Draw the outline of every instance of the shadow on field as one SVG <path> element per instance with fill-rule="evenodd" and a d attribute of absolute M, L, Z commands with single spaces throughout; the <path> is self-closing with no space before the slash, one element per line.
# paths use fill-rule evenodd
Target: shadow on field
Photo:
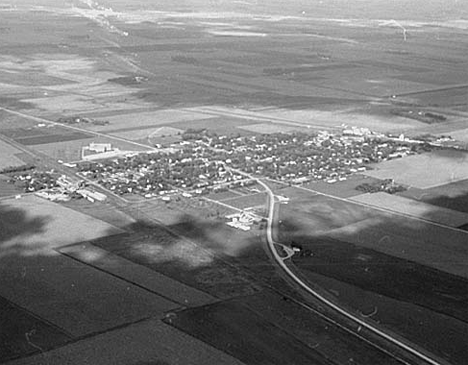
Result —
<path fill-rule="evenodd" d="M 308 202 L 298 202 L 297 212 L 293 203 L 284 207 L 280 219 L 278 239 L 286 244 L 294 243 L 302 250 L 291 259 L 308 280 L 332 293 L 338 302 L 356 310 L 358 314 L 376 321 L 455 364 L 463 364 L 468 354 L 468 349 L 463 343 L 468 331 L 468 275 L 466 243 L 468 236 L 456 230 L 442 228 L 419 221 L 403 218 L 396 218 L 362 206 L 320 200 L 320 204 L 325 204 L 329 209 L 308 209 Z M 431 221 L 437 215 L 437 206 L 423 217 Z M 354 211 L 352 215 L 347 214 L 351 207 Z M 328 229 L 323 225 L 329 218 Z M 343 204 L 341 213 L 337 209 Z"/>
<path fill-rule="evenodd" d="M 49 220 L 48 216 L 42 217 L 37 217 L 29 218 L 26 211 L 13 207 L 9 206 L 3 202 L 0 202 L 0 256 L 1 256 L 5 243 L 14 238 L 43 232 L 45 226 Z"/>

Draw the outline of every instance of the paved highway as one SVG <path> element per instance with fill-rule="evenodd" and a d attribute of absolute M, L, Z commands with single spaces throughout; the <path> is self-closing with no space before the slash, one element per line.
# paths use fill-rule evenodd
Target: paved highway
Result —
<path fill-rule="evenodd" d="M 312 289 L 287 266 L 285 258 L 280 256 L 276 250 L 275 245 L 285 246 L 274 241 L 272 232 L 273 228 L 275 201 L 273 192 L 268 185 L 252 176 L 237 170 L 233 170 L 256 181 L 265 189 L 269 197 L 268 218 L 266 231 L 268 244 L 271 252 L 276 262 L 289 277 L 304 290 L 320 301 L 323 304 L 355 323 L 360 328 L 364 328 L 376 335 L 384 339 L 409 353 L 428 364 L 433 365 L 443 365 L 447 364 L 430 357 L 426 354 L 413 347 L 413 346 L 398 339 L 369 323 L 363 320 L 354 314 L 349 312 L 328 299 L 318 292 Z"/>

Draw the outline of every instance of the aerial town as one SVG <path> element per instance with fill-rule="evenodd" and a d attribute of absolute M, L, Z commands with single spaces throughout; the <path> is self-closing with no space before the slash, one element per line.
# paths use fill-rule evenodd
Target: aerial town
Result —
<path fill-rule="evenodd" d="M 0 364 L 9 365 L 431 365 L 466 365 L 468 357 L 468 249 L 468 0 L 335 0 L 331 1 L 277 0 L 183 0 L 19 0 L 0 3 L 0 314 Z"/>

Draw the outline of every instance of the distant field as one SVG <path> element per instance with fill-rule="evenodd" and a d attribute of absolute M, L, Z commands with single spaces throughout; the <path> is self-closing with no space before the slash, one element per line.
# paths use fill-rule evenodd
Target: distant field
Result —
<path fill-rule="evenodd" d="M 10 145 L 4 141 L 0 139 L 0 170 L 1 170 L 6 167 L 13 166 L 19 166 L 24 164 L 24 162 L 19 158 L 15 155 L 23 152 Z"/>
<path fill-rule="evenodd" d="M 304 187 L 318 192 L 335 196 L 343 198 L 347 198 L 358 195 L 363 193 L 355 188 L 363 183 L 367 183 L 371 184 L 380 180 L 371 177 L 359 174 L 347 176 L 347 180 L 343 181 L 338 181 L 332 184 L 322 181 L 309 183 L 304 185 Z"/>
<path fill-rule="evenodd" d="M 4 247 L 0 252 L 0 256 L 21 252 L 25 255 L 36 254 L 44 254 L 49 250 L 57 246 L 91 239 L 121 232 L 121 230 L 109 224 L 67 208 L 63 206 L 40 198 L 33 195 L 27 195 L 18 200 L 14 199 L 4 200 L 0 203 L 0 237 L 1 241 L 9 240 L 8 248 Z"/>
<path fill-rule="evenodd" d="M 423 189 L 426 189 L 466 179 L 468 178 L 468 153 L 461 151 L 445 151 L 443 150 L 411 156 L 404 158 L 386 161 L 373 165 L 374 170 L 365 171 L 365 175 L 380 179 L 394 179 L 399 183 Z"/>
<path fill-rule="evenodd" d="M 207 129 L 215 132 L 219 134 L 235 134 L 248 135 L 252 133 L 242 129 L 241 126 L 246 126 L 257 123 L 257 121 L 238 118 L 230 117 L 225 117 L 211 116 L 205 119 L 192 121 L 177 122 L 170 125 L 175 128 L 179 128 L 184 130 L 191 129 Z"/>
<path fill-rule="evenodd" d="M 384 192 L 377 192 L 379 193 L 364 194 L 350 198 L 354 201 L 367 204 L 388 210 L 424 219 L 451 227 L 459 227 L 468 223 L 468 214 L 436 206 L 395 195 L 391 195 Z"/>
<path fill-rule="evenodd" d="M 111 143 L 113 148 L 118 148 L 122 151 L 149 151 L 151 147 L 145 148 L 145 147 L 105 137 L 95 137 L 93 138 L 82 139 L 60 142 L 42 144 L 31 146 L 36 150 L 47 155 L 52 158 L 58 160 L 62 160 L 66 162 L 81 160 L 82 147 L 87 146 L 92 142 L 99 143 Z"/>
<path fill-rule="evenodd" d="M 465 129 L 453 131 L 450 132 L 450 136 L 456 140 L 458 141 L 467 142 L 468 144 L 468 128 L 466 129 Z"/>
<path fill-rule="evenodd" d="M 398 194 L 398 195 L 438 206 L 462 212 L 468 213 L 468 180 L 462 180 L 457 182 L 449 184 L 437 186 L 437 187 L 426 189 L 417 189 L 413 188 Z"/>
<path fill-rule="evenodd" d="M 250 207 L 254 207 L 264 205 L 266 205 L 267 201 L 267 194 L 265 193 L 256 193 L 251 195 L 229 199 L 223 200 L 223 203 L 227 204 L 239 209 L 245 209 Z"/>
<path fill-rule="evenodd" d="M 433 106 L 441 106 L 445 107 L 449 106 L 466 105 L 466 101 L 468 96 L 468 86 L 457 87 L 453 87 L 447 86 L 448 87 L 440 90 L 423 92 L 419 93 L 412 93 L 406 97 L 416 100 L 420 103 Z"/>
<path fill-rule="evenodd" d="M 239 126 L 238 128 L 246 130 L 251 132 L 263 134 L 282 133 L 287 133 L 303 129 L 304 128 L 278 124 L 268 123 L 263 123 L 259 124 L 255 124 L 243 126 Z"/>
<path fill-rule="evenodd" d="M 452 274 L 468 278 L 468 269 L 466 265 L 467 251 L 466 241 L 468 236 L 466 232 L 457 231 L 418 221 L 335 199 L 317 195 L 301 201 L 291 202 L 287 205 L 281 205 L 279 218 L 283 223 L 279 226 L 280 238 L 289 240 L 293 237 L 310 237 L 311 242 L 315 242 L 320 237 L 332 237 L 336 239 L 379 251 L 383 253 L 419 263 Z"/>
<path fill-rule="evenodd" d="M 190 111 L 165 109 L 167 110 L 159 110 L 135 113 L 116 115 L 104 118 L 110 122 L 110 124 L 103 127 L 99 127 L 99 130 L 117 129 L 122 128 L 127 128 L 131 126 L 137 128 L 141 126 L 147 126 L 152 125 L 156 127 L 164 125 L 168 125 L 172 126 L 173 123 L 184 121 L 194 121 L 206 118 L 206 115 Z"/>
<path fill-rule="evenodd" d="M 241 305 L 228 302 L 222 302 L 215 304 L 179 312 L 167 321 L 173 326 L 210 345 L 239 359 L 247 364 L 293 364 L 302 365 L 307 363 L 324 365 L 329 364 L 328 360 L 309 347 L 298 339 L 291 336 L 273 323 L 266 320 L 260 315 Z"/>
<path fill-rule="evenodd" d="M 23 189 L 17 187 L 13 184 L 8 183 L 9 177 L 5 175 L 0 174 L 0 197 L 10 196 L 18 194 L 23 193 Z"/>
<path fill-rule="evenodd" d="M 10 138 L 14 139 L 15 141 L 24 145 L 34 145 L 70 141 L 88 138 L 92 135 L 78 131 L 71 130 L 63 127 L 53 126 L 48 127 L 19 128 L 4 130 L 3 133 Z"/>
<path fill-rule="evenodd" d="M 230 190 L 221 192 L 213 193 L 212 193 L 208 195 L 209 198 L 214 200 L 221 201 L 229 199 L 231 199 L 239 197 L 242 194 L 238 194 Z"/>

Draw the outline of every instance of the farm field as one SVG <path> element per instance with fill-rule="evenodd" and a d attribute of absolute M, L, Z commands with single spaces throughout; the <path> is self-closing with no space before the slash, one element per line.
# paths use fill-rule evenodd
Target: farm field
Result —
<path fill-rule="evenodd" d="M 118 140 L 108 137 L 94 137 L 92 138 L 80 139 L 61 142 L 48 143 L 31 146 L 33 150 L 46 155 L 56 160 L 61 160 L 65 162 L 74 162 L 82 160 L 82 148 L 91 144 L 89 143 L 110 143 L 113 148 L 117 148 L 123 151 L 151 151 L 151 146 L 146 147 L 142 145 L 137 145 L 129 142 Z"/>
<path fill-rule="evenodd" d="M 399 0 L 345 6 L 345 0 L 328 2 L 282 1 L 185 1 L 181 3 L 113 0 L 92 1 L 26 0 L 0 5 L 0 132 L 23 144 L 29 153 L 4 152 L 0 141 L 0 169 L 6 158 L 73 173 L 56 161 L 73 162 L 81 159 L 81 148 L 92 142 L 109 143 L 123 151 L 148 151 L 153 144 L 169 145 L 189 128 L 242 136 L 293 131 L 341 130 L 346 125 L 410 136 L 426 134 L 449 135 L 467 142 L 466 123 L 468 79 L 466 23 L 467 5 L 460 1 L 435 1 L 419 6 Z M 276 269 L 265 247 L 265 231 L 254 225 L 248 233 L 226 226 L 224 216 L 237 210 L 255 205 L 266 207 L 266 194 L 242 189 L 197 198 L 171 197 L 171 201 L 112 196 L 103 204 L 76 200 L 57 205 L 33 196 L 0 200 L 0 345 L 0 361 L 21 356 L 10 365 L 63 364 L 171 365 L 190 364 L 374 364 L 397 365 L 392 357 L 307 310 L 302 304 L 318 307 L 315 301 L 301 296 Z M 287 245 L 296 240 L 312 251 L 297 253 L 291 260 L 313 284 L 325 287 L 342 304 L 404 336 L 455 365 L 464 365 L 468 354 L 464 342 L 467 331 L 467 233 L 353 203 L 345 199 L 366 199 L 354 188 L 361 183 L 389 177 L 410 188 L 387 201 L 368 202 L 422 216 L 430 213 L 436 221 L 454 225 L 464 221 L 468 204 L 468 159 L 460 152 L 435 152 L 377 164 L 374 170 L 335 184 L 316 183 L 305 186 L 315 191 L 273 183 L 275 194 L 290 197 L 289 204 L 277 204 L 279 229 L 274 234 Z M 67 116 L 83 116 L 111 122 L 107 125 L 77 124 L 85 131 L 39 127 L 39 116 L 54 121 Z M 397 115 L 407 109 L 444 115 L 448 120 L 431 125 Z M 14 186 L 6 186 L 0 175 L 0 195 L 16 195 Z M 30 115 L 30 119 L 7 113 L 7 109 Z M 90 132 L 102 132 L 108 136 L 94 137 Z"/>
<path fill-rule="evenodd" d="M 328 360 L 309 347 L 280 328 L 275 324 L 266 320 L 260 315 L 240 305 L 227 301 L 180 312 L 166 321 L 173 326 L 210 345 L 239 359 L 246 364 L 300 364 L 311 363 L 323 365 L 330 364 Z"/>
<path fill-rule="evenodd" d="M 13 184 L 8 183 L 9 177 L 5 175 L 1 174 L 0 175 L 0 197 L 6 197 L 23 193 L 24 191 L 23 189 L 18 187 Z"/>
<path fill-rule="evenodd" d="M 160 295 L 175 303 L 188 307 L 204 305 L 215 301 L 214 298 L 204 293 L 158 273 L 145 267 L 131 262 L 109 252 L 101 249 L 89 243 L 81 243 L 62 247 L 58 251 L 65 255 L 117 277 L 138 285 L 153 293 Z"/>
<path fill-rule="evenodd" d="M 252 207 L 262 206 L 266 205 L 267 201 L 267 193 L 254 193 L 246 196 L 223 200 L 223 204 L 224 203 L 239 209 L 244 209 Z"/>
<path fill-rule="evenodd" d="M 37 350 L 28 343 L 28 339 L 33 341 L 39 348 L 49 348 L 65 344 L 71 337 L 56 328 L 32 315 L 26 311 L 18 307 L 0 296 L 0 340 L 2 344 L 0 348 L 0 362 L 2 363 L 13 358 L 26 355 L 33 353 Z"/>
<path fill-rule="evenodd" d="M 24 162 L 19 158 L 16 155 L 22 152 L 16 148 L 10 145 L 1 139 L 0 140 L 0 171 L 7 167 L 14 166 L 19 166 L 24 165 Z"/>
<path fill-rule="evenodd" d="M 314 240 L 323 237 L 331 237 L 341 241 L 353 243 L 358 246 L 375 250 L 388 255 L 419 263 L 438 270 L 462 277 L 468 278 L 468 272 L 465 262 L 466 255 L 468 254 L 466 245 L 467 233 L 437 226 L 427 223 L 383 212 L 370 208 L 322 196 L 315 196 L 299 202 L 291 202 L 287 205 L 282 205 L 280 209 L 279 218 L 282 222 L 279 227 L 282 240 L 290 241 L 294 237 L 309 237 Z"/>
<path fill-rule="evenodd" d="M 229 365 L 243 365 L 242 362 L 192 337 L 158 320 L 152 319 L 108 332 L 103 333 L 91 338 L 84 339 L 53 350 L 47 353 L 47 360 L 49 365 L 63 365 L 64 358 L 70 364 L 81 364 L 85 358 L 90 364 L 102 365 L 110 363 L 117 365 L 140 364 L 160 364 L 175 365 L 179 364 L 202 365 L 210 364 Z M 41 363 L 44 355 L 39 354 L 32 357 L 20 359 L 9 363 L 9 365 L 35 365 Z"/>
<path fill-rule="evenodd" d="M 36 126 L 32 128 L 21 128 L 2 130 L 3 134 L 19 143 L 27 146 L 60 142 L 78 140 L 92 137 L 89 134 L 56 126 L 40 127 Z"/>
<path fill-rule="evenodd" d="M 219 116 L 216 114 L 212 115 L 207 113 L 206 118 L 201 120 L 177 122 L 170 125 L 173 127 L 185 130 L 190 129 L 207 129 L 218 134 L 223 135 L 237 134 L 244 135 L 250 135 L 253 133 L 246 130 L 242 128 L 242 127 L 251 125 L 257 123 L 255 120 L 251 120 L 247 119 L 231 117 L 227 116 Z"/>
<path fill-rule="evenodd" d="M 401 281 L 376 278 L 372 273 L 367 274 L 375 281 L 373 287 L 365 285 L 356 277 L 355 272 L 349 272 L 349 266 L 345 265 L 346 271 L 340 270 L 338 265 L 323 261 L 322 264 L 316 264 L 312 268 L 312 262 L 307 258 L 294 260 L 307 279 L 333 294 L 341 304 L 355 309 L 357 313 L 372 319 L 391 331 L 405 337 L 414 343 L 428 349 L 436 355 L 452 364 L 462 365 L 467 357 L 467 350 L 464 344 L 464 334 L 467 330 L 467 323 L 420 305 L 415 304 L 404 298 L 394 299 L 389 291 L 385 292 L 385 288 L 397 289 Z M 356 264 L 360 267 L 372 267 L 372 260 Z M 368 282 L 368 278 L 362 281 Z"/>
<path fill-rule="evenodd" d="M 158 226 L 142 226 L 137 232 L 123 236 L 101 239 L 93 242 L 94 245 L 143 266 L 207 293 L 218 299 L 224 299 L 242 295 L 251 294 L 259 290 L 257 285 L 238 268 L 227 263 L 221 257 L 238 256 L 253 244 L 250 233 L 239 234 L 228 228 L 223 222 L 205 222 L 201 220 L 195 221 L 194 218 L 185 217 L 167 228 L 180 234 L 187 234 L 187 239 L 177 236 Z"/>
<path fill-rule="evenodd" d="M 468 180 L 462 180 L 457 182 L 426 189 L 408 189 L 407 191 L 399 193 L 399 195 L 419 201 L 454 210 L 466 213 L 468 213 Z"/>
<path fill-rule="evenodd" d="M 363 193 L 355 188 L 360 185 L 365 183 L 372 184 L 380 180 L 371 177 L 359 174 L 347 176 L 347 180 L 343 181 L 338 181 L 332 184 L 323 181 L 308 183 L 303 185 L 305 188 L 313 190 L 321 193 L 339 197 L 342 198 L 348 198 L 356 196 Z"/>
<path fill-rule="evenodd" d="M 404 158 L 386 161 L 373 165 L 374 170 L 366 170 L 365 175 L 379 179 L 395 179 L 396 182 L 413 187 L 422 189 L 426 189 L 466 179 L 468 178 L 468 153 L 461 151 L 443 151 L 441 150 L 423 154 L 410 156 Z"/>
<path fill-rule="evenodd" d="M 108 235 L 120 233 L 121 230 L 111 225 L 52 202 L 40 198 L 33 195 L 27 195 L 18 200 L 14 199 L 4 200 L 0 203 L 0 212 L 1 216 L 0 225 L 0 239 L 5 243 L 1 251 L 0 257 L 15 255 L 29 256 L 34 255 L 48 255 L 53 248 L 64 245 Z"/>
<path fill-rule="evenodd" d="M 264 123 L 259 124 L 255 124 L 243 126 L 239 126 L 239 128 L 251 132 L 262 134 L 285 133 L 289 133 L 302 130 L 304 128 L 285 125 L 269 123 L 270 124 Z"/>
<path fill-rule="evenodd" d="M 393 195 L 383 192 L 378 192 L 376 193 L 359 195 L 351 198 L 354 201 L 362 203 L 398 213 L 400 213 L 418 218 L 420 218 L 451 227 L 459 227 L 468 223 L 468 214 L 440 207 L 406 198 L 401 196 Z"/>
<path fill-rule="evenodd" d="M 135 113 L 123 113 L 102 118 L 110 122 L 107 126 L 88 126 L 94 130 L 98 130 L 102 131 L 132 128 L 137 129 L 144 127 L 154 127 L 154 129 L 164 125 L 173 126 L 171 124 L 186 121 L 194 121 L 207 118 L 207 116 L 203 114 L 190 111 L 170 109 L 161 110 L 147 111 Z"/>

